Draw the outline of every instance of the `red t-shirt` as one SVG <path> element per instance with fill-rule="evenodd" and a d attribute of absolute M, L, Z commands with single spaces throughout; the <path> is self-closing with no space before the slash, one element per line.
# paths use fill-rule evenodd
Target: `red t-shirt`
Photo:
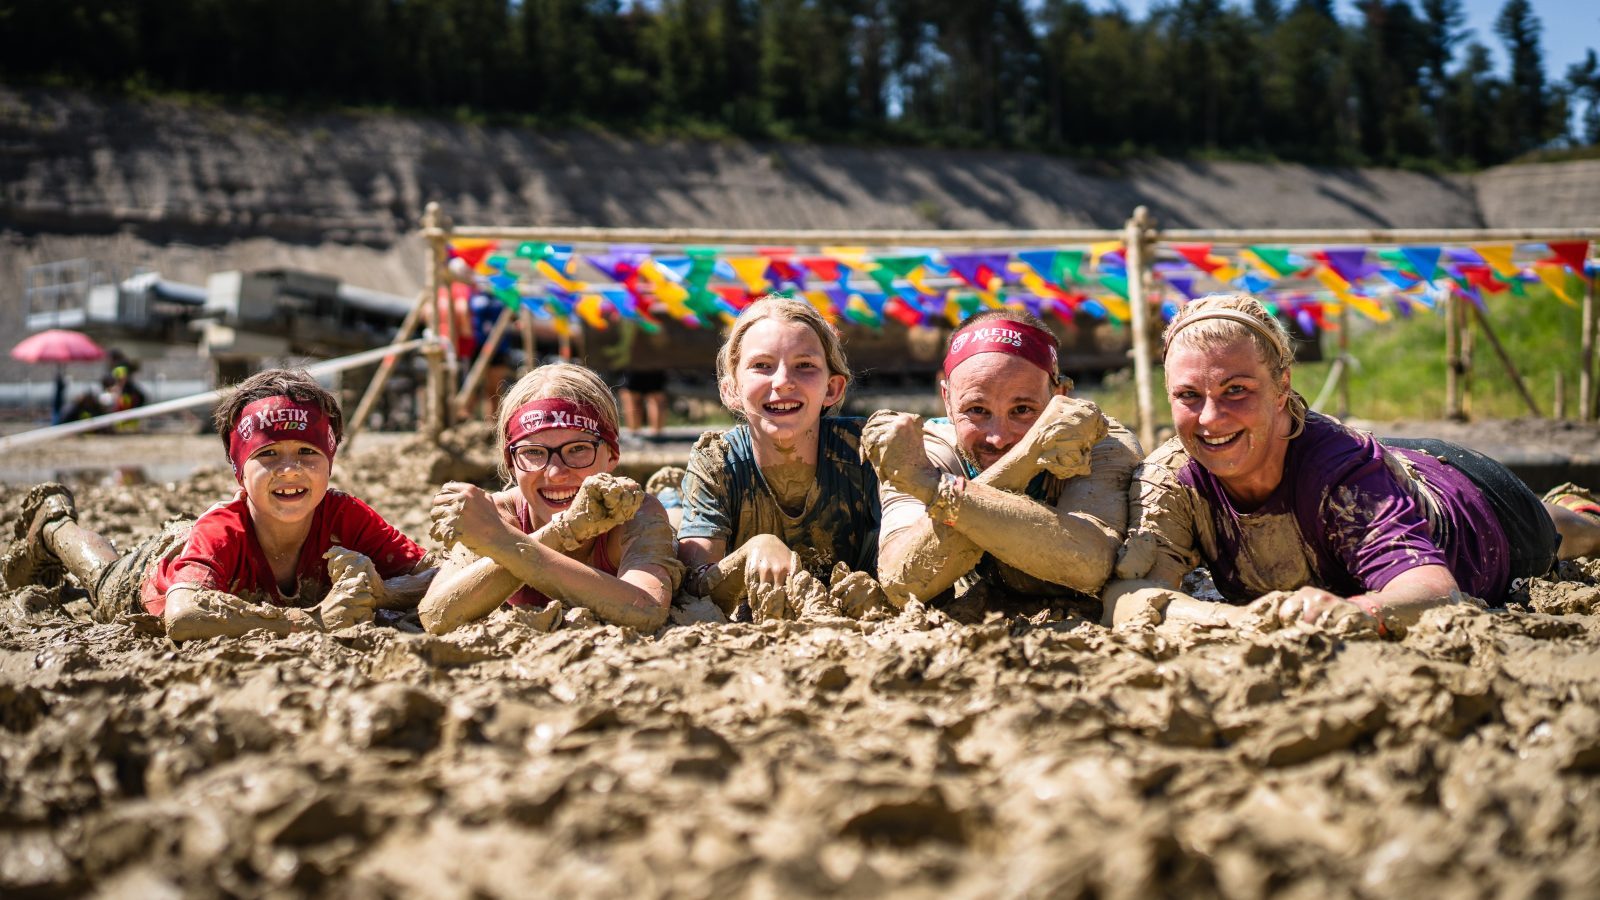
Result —
<path fill-rule="evenodd" d="M 177 584 L 190 584 L 280 606 L 288 605 L 280 595 L 275 578 L 256 535 L 243 493 L 212 507 L 195 522 L 183 550 L 175 557 L 159 562 L 147 575 L 142 586 L 142 603 L 151 615 L 163 615 L 167 590 Z M 316 510 L 308 535 L 302 547 L 296 570 L 297 584 L 312 583 L 327 588 L 331 584 L 323 554 L 335 544 L 370 557 L 380 577 L 387 579 L 412 571 L 426 551 L 392 526 L 365 503 L 341 491 L 330 489 Z"/>

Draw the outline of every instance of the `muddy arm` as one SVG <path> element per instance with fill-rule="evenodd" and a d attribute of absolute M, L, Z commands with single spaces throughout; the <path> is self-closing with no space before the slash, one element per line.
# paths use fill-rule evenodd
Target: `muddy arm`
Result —
<path fill-rule="evenodd" d="M 382 581 L 382 590 L 378 599 L 377 608 L 397 610 L 406 610 L 416 608 L 439 571 L 439 567 L 430 565 L 426 561 L 418 563 L 418 569 L 410 573 L 400 575 Z"/>
<path fill-rule="evenodd" d="M 456 545 L 431 582 L 418 606 L 420 623 L 431 634 L 444 634 L 490 613 L 521 586 L 521 582 L 492 559 L 479 557 L 463 546 Z"/>
<path fill-rule="evenodd" d="M 526 584 L 570 606 L 588 608 L 605 622 L 652 633 L 666 621 L 670 599 L 669 579 L 660 567 L 645 567 L 624 572 L 619 576 L 610 575 L 551 549 L 533 535 L 509 534 L 486 549 L 486 555 L 501 566 L 521 584 Z"/>
<path fill-rule="evenodd" d="M 282 636 L 297 631 L 318 630 L 317 623 L 307 610 L 275 607 L 269 604 L 251 604 L 236 596 L 220 591 L 203 589 L 190 585 L 177 585 L 167 592 L 163 620 L 168 636 L 176 642 L 222 636 L 239 636 L 259 628 Z"/>

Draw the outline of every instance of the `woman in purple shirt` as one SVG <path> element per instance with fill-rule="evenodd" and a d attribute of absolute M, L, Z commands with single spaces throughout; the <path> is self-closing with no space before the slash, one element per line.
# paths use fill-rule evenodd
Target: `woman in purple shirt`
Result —
<path fill-rule="evenodd" d="M 1103 592 L 1107 625 L 1153 609 L 1166 618 L 1238 624 L 1247 613 L 1241 604 L 1271 593 L 1274 600 L 1250 613 L 1326 626 L 1345 619 L 1364 620 L 1381 630 L 1410 623 L 1425 609 L 1469 595 L 1502 604 L 1515 579 L 1541 575 L 1560 559 L 1600 553 L 1600 520 L 1539 500 L 1503 466 L 1480 454 L 1439 441 L 1386 442 L 1311 411 L 1291 386 L 1292 351 L 1284 328 L 1254 297 L 1218 294 L 1185 305 L 1164 332 L 1166 381 L 1177 437 L 1157 449 L 1136 472 L 1130 494 L 1130 530 L 1113 581 Z M 1202 602 L 1178 590 L 1186 573 L 1203 563 L 1229 604 Z"/>

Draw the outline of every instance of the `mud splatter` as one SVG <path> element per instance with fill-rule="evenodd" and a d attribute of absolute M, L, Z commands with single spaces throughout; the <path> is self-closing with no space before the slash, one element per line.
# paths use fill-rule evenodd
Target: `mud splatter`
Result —
<path fill-rule="evenodd" d="M 1600 621 L 1578 593 L 1600 594 L 1600 573 L 1570 566 L 1564 583 L 1533 582 L 1525 610 L 1486 612 L 1462 605 L 1429 611 L 1400 642 L 1304 632 L 1128 624 L 1114 631 L 1059 611 L 959 624 L 915 602 L 893 619 L 823 616 L 723 625 L 708 603 L 674 610 L 674 623 L 652 637 L 594 623 L 579 610 L 500 611 L 440 638 L 365 623 L 336 634 L 259 635 L 173 645 L 142 616 L 95 625 L 74 586 L 0 595 L 0 893 L 514 895 L 530 886 L 577 896 L 741 894 L 1178 895 L 1595 895 L 1600 872 Z M 174 513 L 199 511 L 232 488 L 221 470 L 177 485 L 80 490 L 83 522 L 129 546 Z M 345 485 L 394 519 L 425 503 L 433 484 L 385 485 L 390 476 L 341 462 L 366 482 Z"/>

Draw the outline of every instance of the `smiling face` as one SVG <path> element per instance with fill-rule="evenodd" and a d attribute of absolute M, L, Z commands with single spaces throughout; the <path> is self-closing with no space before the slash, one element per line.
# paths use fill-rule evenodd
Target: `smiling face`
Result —
<path fill-rule="evenodd" d="M 980 472 L 992 465 L 1026 434 L 1054 394 L 1048 375 L 1037 366 L 1022 358 L 1004 353 L 981 353 L 960 362 L 941 386 L 941 394 L 955 428 L 959 449 Z"/>
<path fill-rule="evenodd" d="M 723 383 L 724 401 L 745 414 L 759 451 L 763 447 L 790 447 L 807 444 L 800 439 L 808 435 L 815 438 L 817 425 L 825 410 L 841 398 L 848 380 L 841 374 L 830 374 L 824 348 L 817 334 L 804 322 L 769 317 L 756 322 L 743 333 L 738 359 L 734 362 L 731 384 Z M 814 439 L 808 443 L 812 456 L 816 449 Z"/>
<path fill-rule="evenodd" d="M 571 468 L 554 449 L 573 441 L 598 441 L 594 434 L 576 429 L 552 428 L 542 430 L 519 443 L 517 448 L 540 444 L 550 451 L 547 465 L 536 471 L 513 470 L 516 485 L 529 505 L 532 522 L 535 527 L 545 524 L 557 513 L 568 508 L 584 479 L 593 474 L 613 471 L 619 462 L 609 446 L 600 441 L 593 462 L 582 468 Z"/>
<path fill-rule="evenodd" d="M 311 443 L 289 440 L 275 442 L 262 447 L 246 460 L 240 470 L 241 481 L 252 517 L 284 525 L 308 523 L 327 492 L 331 469 L 331 460 Z"/>
<path fill-rule="evenodd" d="M 1292 422 L 1287 409 L 1289 374 L 1284 372 L 1280 383 L 1274 382 L 1253 340 L 1245 337 L 1207 349 L 1184 343 L 1181 337 L 1165 359 L 1168 394 L 1177 435 L 1190 456 L 1215 475 L 1234 499 L 1257 503 L 1266 498 L 1281 480 Z"/>

